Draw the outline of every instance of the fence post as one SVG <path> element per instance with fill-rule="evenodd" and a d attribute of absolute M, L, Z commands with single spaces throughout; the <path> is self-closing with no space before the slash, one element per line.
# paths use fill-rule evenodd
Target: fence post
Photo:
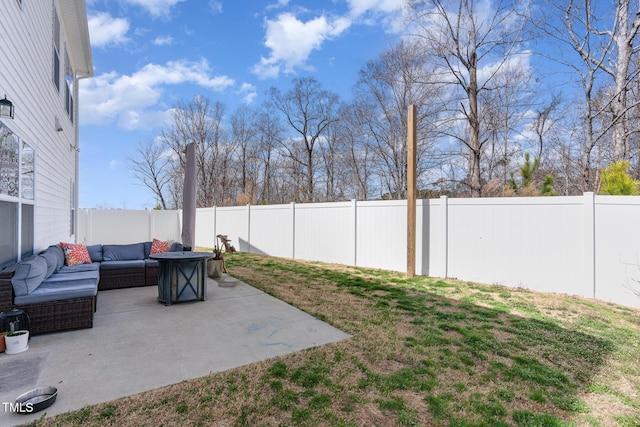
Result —
<path fill-rule="evenodd" d="M 357 202 L 356 198 L 351 200 L 352 205 L 353 221 L 353 265 L 357 267 Z"/>
<path fill-rule="evenodd" d="M 214 247 L 217 247 L 218 242 L 217 233 L 217 208 L 215 204 L 213 207 L 213 239 Z"/>
<path fill-rule="evenodd" d="M 291 254 L 292 259 L 295 259 L 295 245 L 296 235 L 295 214 L 295 202 L 291 202 L 291 212 L 292 240 L 292 256 Z"/>
<path fill-rule="evenodd" d="M 442 221 L 440 225 L 441 233 L 443 257 L 443 261 L 442 270 L 444 278 L 448 277 L 448 197 L 444 195 L 440 197 L 441 203 L 441 209 Z"/>
<path fill-rule="evenodd" d="M 251 233 L 251 205 L 247 203 L 247 217 L 246 215 L 247 221 L 247 230 L 246 228 L 247 234 L 247 252 L 251 254 L 251 238 L 250 240 Z"/>
<path fill-rule="evenodd" d="M 87 210 L 86 213 L 85 220 L 86 218 L 86 225 L 85 229 L 86 237 L 86 241 L 91 243 L 86 243 L 89 244 L 94 244 L 93 237 L 93 224 L 94 222 L 92 212 L 91 210 Z"/>
<path fill-rule="evenodd" d="M 584 202 L 584 261 L 585 283 L 592 286 L 592 295 L 594 299 L 596 295 L 595 268 L 596 263 L 595 256 L 595 197 L 593 192 L 583 192 Z"/>
<path fill-rule="evenodd" d="M 153 239 L 155 227 L 155 211 L 153 210 L 148 210 L 149 215 L 148 216 L 149 220 L 148 225 L 148 239 L 146 240 L 150 241 Z"/>

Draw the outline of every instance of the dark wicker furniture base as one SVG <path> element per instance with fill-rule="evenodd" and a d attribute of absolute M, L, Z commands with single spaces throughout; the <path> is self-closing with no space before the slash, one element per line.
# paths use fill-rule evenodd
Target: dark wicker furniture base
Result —
<path fill-rule="evenodd" d="M 100 279 L 98 285 L 98 291 L 135 287 L 147 286 L 144 268 L 137 268 L 133 269 L 129 268 L 124 268 L 122 269 L 116 269 L 100 270 Z"/>
<path fill-rule="evenodd" d="M 157 286 L 159 282 L 159 265 L 157 265 L 151 266 L 147 264 L 145 270 L 145 282 L 147 286 Z"/>
<path fill-rule="evenodd" d="M 30 322 L 30 333 L 33 335 L 58 331 L 88 328 L 93 328 L 93 316 L 96 306 L 96 297 L 86 297 L 25 305 L 15 307 L 25 310 L 29 316 Z"/>
<path fill-rule="evenodd" d="M 90 297 L 78 298 L 23 305 L 17 305 L 13 304 L 13 290 L 11 282 L 11 277 L 13 274 L 13 269 L 11 268 L 4 271 L 0 272 L 0 311 L 5 311 L 15 307 L 25 310 L 29 317 L 30 323 L 30 334 L 33 335 L 51 332 L 76 329 L 89 328 L 93 328 L 93 316 L 97 306 L 97 297 Z"/>

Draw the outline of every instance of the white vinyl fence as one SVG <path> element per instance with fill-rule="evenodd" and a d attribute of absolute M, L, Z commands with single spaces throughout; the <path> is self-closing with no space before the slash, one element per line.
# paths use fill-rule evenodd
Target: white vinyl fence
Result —
<path fill-rule="evenodd" d="M 640 235 L 640 196 L 596 196 L 590 192 L 581 196 L 559 197 L 454 199 L 445 197 L 417 202 L 416 270 L 419 274 L 591 297 L 640 308 L 640 282 Z M 399 271 L 407 271 L 407 201 L 351 201 L 349 202 L 206 208 L 198 209 L 196 220 L 196 246 L 214 247 L 217 234 L 226 234 L 238 251 Z M 181 211 L 156 211 L 80 210 L 78 241 L 88 244 L 103 243 L 127 243 L 155 238 L 163 240 L 180 240 Z"/>

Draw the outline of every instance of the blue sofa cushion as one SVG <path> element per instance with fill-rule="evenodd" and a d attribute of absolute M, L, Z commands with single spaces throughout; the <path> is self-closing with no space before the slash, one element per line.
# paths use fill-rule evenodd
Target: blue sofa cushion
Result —
<path fill-rule="evenodd" d="M 85 264 L 79 264 L 72 266 L 63 266 L 59 271 L 59 273 L 69 273 L 78 272 L 95 271 L 99 271 L 100 263 L 96 262 L 97 263 Z"/>
<path fill-rule="evenodd" d="M 183 251 L 183 247 L 182 243 L 178 242 L 173 242 L 170 247 L 170 251 L 172 252 L 176 252 Z"/>
<path fill-rule="evenodd" d="M 103 258 L 103 248 L 101 244 L 97 244 L 95 245 L 91 245 L 87 246 L 87 249 L 92 262 L 101 262 Z"/>
<path fill-rule="evenodd" d="M 65 263 L 65 256 L 64 251 L 60 245 L 59 244 L 55 244 L 50 246 L 45 250 L 47 251 L 51 251 L 51 253 L 55 255 L 57 262 L 56 270 L 54 271 L 58 271 Z"/>
<path fill-rule="evenodd" d="M 145 258 L 144 243 L 135 243 L 137 244 L 115 245 L 103 245 L 103 261 L 115 261 L 138 260 L 142 260 Z"/>
<path fill-rule="evenodd" d="M 159 267 L 159 262 L 158 260 L 150 259 L 145 259 L 145 267 Z"/>
<path fill-rule="evenodd" d="M 108 262 L 102 262 L 100 265 L 100 269 L 103 270 L 124 269 L 127 268 L 140 268 L 144 269 L 145 265 L 145 260 L 140 259 L 138 260 L 112 261 Z"/>
<path fill-rule="evenodd" d="M 45 279 L 52 275 L 56 271 L 58 270 L 58 257 L 53 248 L 49 248 L 38 254 L 43 257 L 46 261 L 47 265 L 47 269 Z"/>
<path fill-rule="evenodd" d="M 31 259 L 19 263 L 11 280 L 15 295 L 20 296 L 26 295 L 32 292 L 38 288 L 45 278 L 47 271 L 47 262 L 44 257 L 38 255 Z"/>
<path fill-rule="evenodd" d="M 20 305 L 85 297 L 92 297 L 97 295 L 99 276 L 97 271 L 86 271 L 88 272 L 58 273 L 53 275 L 42 283 L 37 289 L 27 295 L 19 296 L 15 295 L 15 304 Z"/>
<path fill-rule="evenodd" d="M 152 241 L 145 241 L 147 242 L 143 242 L 144 246 L 144 259 L 150 258 L 149 257 L 152 245 Z"/>

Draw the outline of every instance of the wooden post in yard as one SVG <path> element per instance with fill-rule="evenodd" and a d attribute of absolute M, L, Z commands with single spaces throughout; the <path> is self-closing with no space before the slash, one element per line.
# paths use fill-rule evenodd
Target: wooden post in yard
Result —
<path fill-rule="evenodd" d="M 408 147 L 407 172 L 407 232 L 407 271 L 406 275 L 409 277 L 414 277 L 416 268 L 416 196 L 417 189 L 416 182 L 416 110 L 415 105 L 411 104 L 408 111 L 408 138 L 407 143 Z"/>

